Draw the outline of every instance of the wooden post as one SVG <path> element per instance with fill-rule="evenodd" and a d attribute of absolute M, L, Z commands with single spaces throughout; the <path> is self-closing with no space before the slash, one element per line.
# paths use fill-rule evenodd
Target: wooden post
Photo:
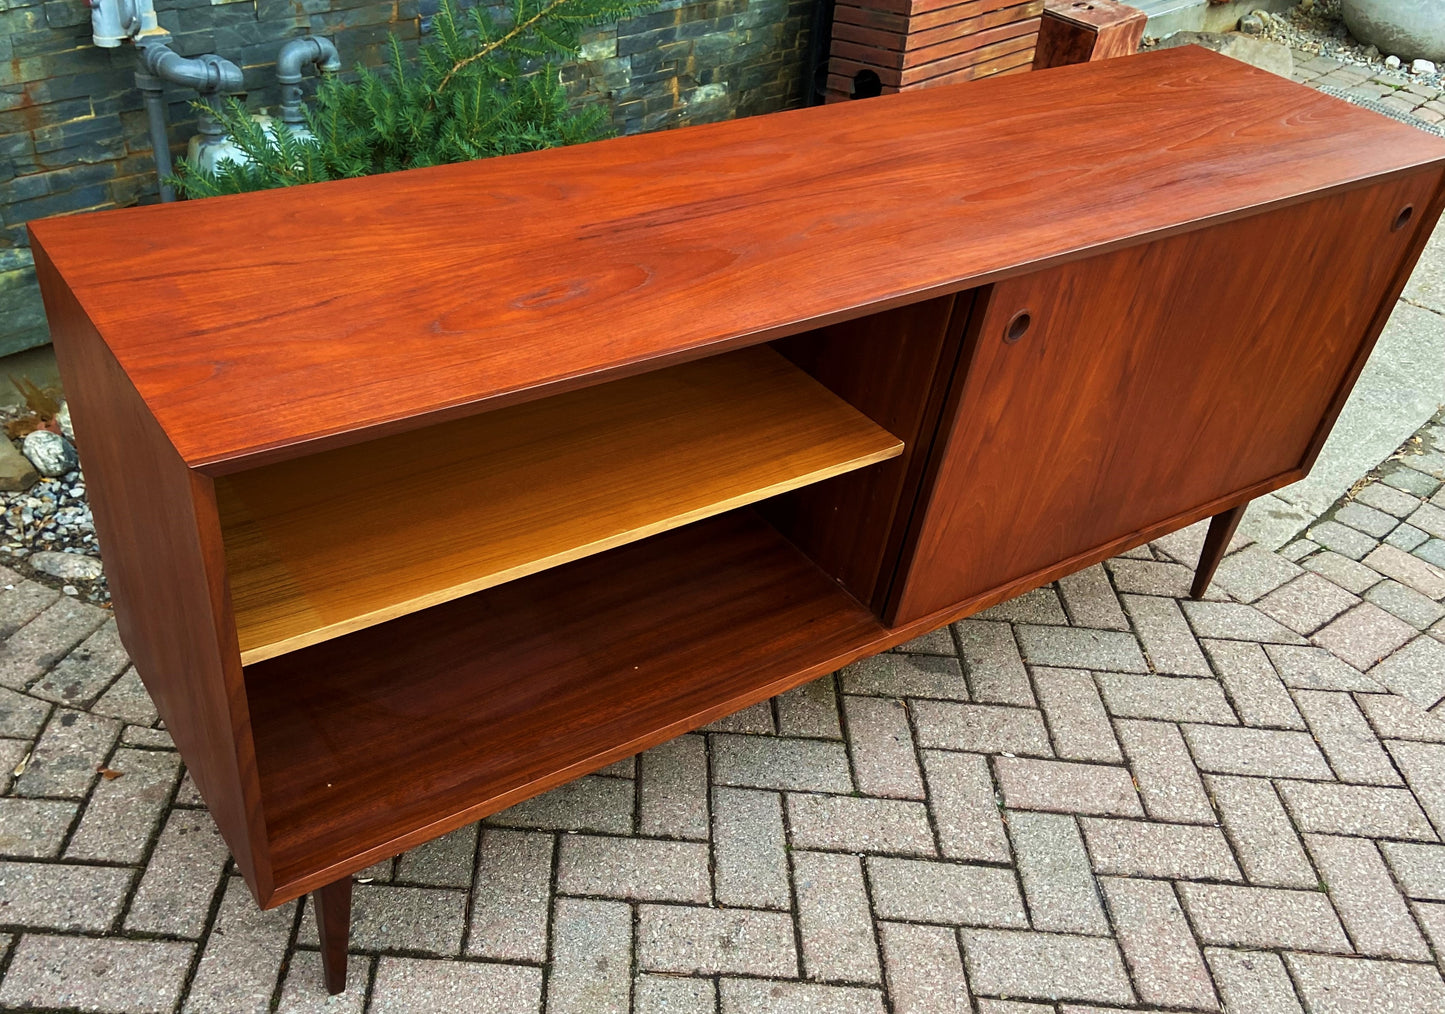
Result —
<path fill-rule="evenodd" d="M 1229 544 L 1248 505 L 1247 502 L 1215 516 L 1211 519 L 1191 589 L 1191 597 L 1195 599 L 1202 598 L 1227 550 Z"/>
<path fill-rule="evenodd" d="M 1136 53 L 1147 21 L 1145 12 L 1113 0 L 1045 0 L 1033 65 L 1037 69 L 1096 61 Z"/>
<path fill-rule="evenodd" d="M 351 910 L 352 878 L 348 876 L 315 890 L 312 894 L 317 924 L 325 984 L 328 994 L 335 995 L 345 991 Z"/>

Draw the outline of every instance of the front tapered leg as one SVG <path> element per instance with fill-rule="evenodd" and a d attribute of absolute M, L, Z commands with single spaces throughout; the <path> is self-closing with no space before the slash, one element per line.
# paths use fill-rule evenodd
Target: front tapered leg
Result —
<path fill-rule="evenodd" d="M 314 891 L 312 895 L 318 930 L 325 984 L 328 993 L 334 995 L 344 991 L 346 983 L 347 957 L 351 911 L 352 879 L 348 876 Z"/>
<path fill-rule="evenodd" d="M 1191 588 L 1191 596 L 1195 599 L 1202 598 L 1209 586 L 1219 565 L 1223 558 L 1248 504 L 1246 503 L 1214 516 L 1211 520 Z"/>

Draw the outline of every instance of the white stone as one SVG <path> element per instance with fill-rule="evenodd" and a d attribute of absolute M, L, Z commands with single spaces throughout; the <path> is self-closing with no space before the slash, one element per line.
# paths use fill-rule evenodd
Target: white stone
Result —
<path fill-rule="evenodd" d="M 1390 55 L 1384 61 L 1386 67 L 1392 70 L 1397 70 L 1401 68 L 1402 62 L 1398 56 Z"/>
<path fill-rule="evenodd" d="M 1417 59 L 1412 62 L 1411 69 L 1411 73 L 1418 75 L 1433 75 L 1437 72 L 1437 67 L 1435 63 L 1429 60 L 1423 59 Z"/>
<path fill-rule="evenodd" d="M 24 454 L 42 475 L 49 477 L 62 476 L 78 467 L 78 458 L 72 445 L 63 436 L 47 430 L 36 430 L 25 437 L 22 448 Z"/>
<path fill-rule="evenodd" d="M 30 559 L 31 565 L 35 570 L 52 577 L 72 581 L 95 581 L 103 574 L 103 564 L 99 559 L 78 554 L 50 551 L 41 551 L 31 554 Z"/>
<path fill-rule="evenodd" d="M 75 438 L 68 401 L 62 401 L 60 407 L 55 416 L 55 422 L 59 425 L 62 435 L 74 444 Z"/>
<path fill-rule="evenodd" d="M 615 35 L 611 36 L 592 40 L 582 45 L 578 52 L 579 59 L 588 62 L 594 62 L 617 57 L 617 41 Z"/>

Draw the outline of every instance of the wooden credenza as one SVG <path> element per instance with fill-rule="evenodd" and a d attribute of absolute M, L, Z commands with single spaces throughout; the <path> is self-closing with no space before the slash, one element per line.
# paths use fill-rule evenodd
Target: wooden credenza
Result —
<path fill-rule="evenodd" d="M 1307 473 L 1445 202 L 1445 142 L 1211 53 L 1177 49 L 1022 76 L 480 162 L 310 187 L 34 223 L 35 254 L 125 643 L 260 905 L 317 892 L 330 987 L 342 988 L 351 874 L 369 864 L 850 662 L 1199 519 L 1215 517 L 1199 576 L 1205 585 L 1246 502 Z"/>

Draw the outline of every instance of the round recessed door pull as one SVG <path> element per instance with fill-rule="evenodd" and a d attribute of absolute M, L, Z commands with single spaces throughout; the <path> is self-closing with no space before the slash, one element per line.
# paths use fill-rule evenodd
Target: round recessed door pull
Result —
<path fill-rule="evenodd" d="M 1026 309 L 1017 312 L 1009 321 L 1004 331 L 1004 342 L 1012 344 L 1020 340 L 1030 329 L 1032 322 L 1031 312 Z"/>
<path fill-rule="evenodd" d="M 1398 231 L 1403 228 L 1412 220 L 1414 211 L 1413 205 L 1405 205 L 1398 214 L 1391 228 L 1392 232 Z"/>

